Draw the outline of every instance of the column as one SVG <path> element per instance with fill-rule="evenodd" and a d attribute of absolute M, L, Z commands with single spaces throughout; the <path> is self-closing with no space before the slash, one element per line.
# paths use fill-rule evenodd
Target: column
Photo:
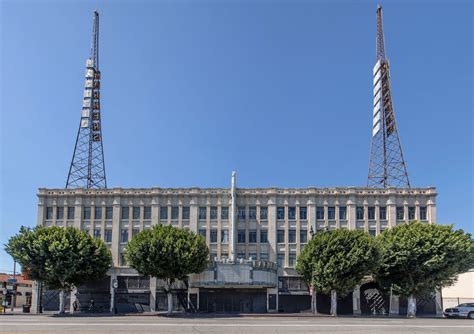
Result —
<path fill-rule="evenodd" d="M 353 230 L 357 229 L 356 228 L 356 213 L 355 196 L 350 196 L 349 200 L 347 202 L 347 213 L 348 225 L 348 229 Z"/>
<path fill-rule="evenodd" d="M 353 291 L 353 315 L 361 315 L 360 296 L 360 287 L 358 284 Z"/>
<path fill-rule="evenodd" d="M 231 181 L 231 205 L 229 209 L 230 210 L 229 233 L 229 259 L 233 260 L 237 258 L 236 253 L 237 221 L 236 216 L 237 204 L 236 181 L 236 173 L 237 172 L 233 171 Z"/>
<path fill-rule="evenodd" d="M 443 308 L 442 293 L 441 289 L 436 291 L 435 295 L 436 311 L 436 315 L 439 316 L 443 317 Z"/>
<path fill-rule="evenodd" d="M 389 315 L 392 316 L 390 315 L 398 316 L 399 314 L 399 296 L 392 293 L 390 295 L 390 299 L 389 308 L 390 306 Z"/>
<path fill-rule="evenodd" d="M 121 227 L 120 225 L 121 215 L 121 211 L 120 198 L 121 197 L 117 196 L 114 198 L 113 205 L 112 228 L 112 239 L 111 250 L 114 266 L 118 266 L 120 257 L 119 251 L 120 239 L 120 231 Z"/>
<path fill-rule="evenodd" d="M 151 312 L 155 312 L 156 310 L 156 296 L 157 278 L 155 277 L 150 277 L 150 310 Z"/>
<path fill-rule="evenodd" d="M 31 307 L 31 311 L 33 314 L 37 314 L 40 313 L 40 282 L 36 281 L 33 281 L 32 286 L 32 292 Z"/>
<path fill-rule="evenodd" d="M 277 227 L 276 216 L 276 197 L 271 197 L 268 201 L 268 239 L 269 257 L 269 261 L 276 262 L 277 258 L 276 251 L 277 246 L 276 239 L 277 230 L 276 225 Z"/>
<path fill-rule="evenodd" d="M 396 203 L 394 198 L 390 197 L 387 201 L 386 205 L 387 207 L 387 211 L 388 227 L 391 228 L 396 226 Z"/>

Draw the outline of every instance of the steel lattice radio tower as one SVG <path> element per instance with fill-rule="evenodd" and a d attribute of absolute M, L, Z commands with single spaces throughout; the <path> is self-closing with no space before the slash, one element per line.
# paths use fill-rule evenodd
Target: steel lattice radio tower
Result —
<path fill-rule="evenodd" d="M 85 88 L 80 122 L 74 151 L 65 188 L 107 188 L 101 128 L 100 101 L 100 82 L 99 59 L 99 13 L 95 10 L 93 18 L 93 30 L 91 50 L 90 56 L 87 60 L 86 65 Z"/>
<path fill-rule="evenodd" d="M 389 63 L 385 51 L 382 16 L 382 7 L 379 5 L 376 12 L 377 20 L 376 55 L 376 63 L 373 70 L 374 97 L 373 118 L 372 140 L 369 164 L 368 179 L 367 186 L 380 188 L 393 187 L 410 187 L 410 184 L 397 128 L 393 106 L 391 93 Z"/>

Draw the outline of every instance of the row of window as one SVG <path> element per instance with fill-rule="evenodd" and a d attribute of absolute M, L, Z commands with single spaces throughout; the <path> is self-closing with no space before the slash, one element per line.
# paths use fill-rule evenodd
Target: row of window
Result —
<path fill-rule="evenodd" d="M 285 243 L 285 230 L 277 230 L 277 243 Z M 296 230 L 289 230 L 288 233 L 288 243 L 296 243 Z M 300 243 L 305 243 L 307 242 L 308 234 L 307 230 L 300 230 Z"/>
<path fill-rule="evenodd" d="M 288 257 L 288 263 L 289 267 L 294 267 L 296 264 L 296 260 L 297 258 L 296 253 L 290 253 Z M 277 253 L 277 263 L 278 267 L 284 267 L 285 255 L 284 253 Z"/>
<path fill-rule="evenodd" d="M 324 207 L 316 207 L 316 220 L 325 220 L 325 212 Z M 405 220 L 405 212 L 404 207 L 396 207 L 396 220 Z M 122 220 L 126 220 L 130 219 L 130 208 L 127 206 L 122 206 L 121 215 Z M 102 207 L 94 207 L 94 220 L 101 220 L 104 211 Z M 327 207 L 327 220 L 334 220 L 336 215 L 336 207 Z M 356 220 L 364 220 L 365 212 L 364 207 L 356 207 Z M 339 220 L 347 220 L 347 208 L 344 206 L 339 206 Z M 247 211 L 245 207 L 238 207 L 238 219 L 245 220 L 247 216 Z M 367 215 L 369 220 L 375 220 L 376 207 L 367 207 Z M 387 220 L 387 207 L 379 207 L 379 220 Z M 168 220 L 168 207 L 160 207 L 160 220 Z M 277 220 L 285 220 L 285 207 L 277 207 Z M 292 220 L 296 219 L 296 207 L 287 207 L 288 215 L 288 219 Z M 307 207 L 299 207 L 299 216 L 300 220 L 307 220 Z M 182 207 L 182 220 L 189 220 L 190 214 L 190 207 Z M 207 207 L 199 207 L 199 219 L 204 221 L 207 217 Z M 179 218 L 179 207 L 173 206 L 171 209 L 171 219 L 175 220 Z M 91 219 L 91 207 L 83 207 L 83 219 L 87 220 Z M 132 207 L 132 219 L 136 220 L 140 219 L 140 207 Z M 264 220 L 268 219 L 268 207 L 260 207 L 260 219 Z M 221 207 L 221 219 L 228 220 L 229 216 L 229 207 Z M 113 207 L 105 207 L 105 219 L 109 220 L 113 218 Z M 151 219 L 151 207 L 145 206 L 143 211 L 144 219 L 147 220 Z M 56 214 L 56 219 L 61 220 L 64 218 L 64 207 L 57 207 Z M 252 220 L 256 219 L 256 207 L 249 207 L 248 214 L 248 218 Z M 74 219 L 75 211 L 75 207 L 67 207 L 67 219 Z M 408 220 L 414 220 L 416 209 L 415 207 L 408 207 Z M 427 220 L 427 207 L 420 207 L 420 220 Z M 213 220 L 217 219 L 217 207 L 210 207 L 210 219 Z M 53 207 L 46 207 L 46 219 L 49 220 L 53 218 Z"/>

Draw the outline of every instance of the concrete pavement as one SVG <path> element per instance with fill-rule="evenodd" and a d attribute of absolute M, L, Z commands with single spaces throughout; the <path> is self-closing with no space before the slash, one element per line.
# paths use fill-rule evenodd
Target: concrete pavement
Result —
<path fill-rule="evenodd" d="M 224 333 L 228 334 L 241 333 L 249 334 L 256 333 L 379 333 L 474 333 L 474 321 L 461 319 L 421 318 L 414 319 L 394 318 L 313 317 L 283 316 L 274 317 L 260 316 L 221 316 L 217 317 L 207 316 L 197 316 L 175 317 L 130 315 L 126 316 L 79 316 L 29 315 L 0 315 L 0 333 L 143 333 Z"/>

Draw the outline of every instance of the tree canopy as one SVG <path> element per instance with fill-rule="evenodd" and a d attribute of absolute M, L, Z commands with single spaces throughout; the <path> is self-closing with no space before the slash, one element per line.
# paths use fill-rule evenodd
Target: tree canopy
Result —
<path fill-rule="evenodd" d="M 297 260 L 296 270 L 316 291 L 328 294 L 332 291 L 336 291 L 339 295 L 343 296 L 352 291 L 360 282 L 364 276 L 370 274 L 375 269 L 378 258 L 378 254 L 375 239 L 363 231 L 355 230 L 340 229 L 329 231 L 317 232 L 305 247 L 299 256 Z"/>
<path fill-rule="evenodd" d="M 28 278 L 40 281 L 47 287 L 51 289 L 69 290 L 74 286 L 78 286 L 88 281 L 102 278 L 111 266 L 112 260 L 110 252 L 102 240 L 93 238 L 85 232 L 72 227 L 43 227 L 39 226 L 32 229 L 24 227 L 20 229 L 19 233 L 10 238 L 5 247 L 6 252 L 12 256 L 14 260 L 20 264 Z"/>
<path fill-rule="evenodd" d="M 415 221 L 396 226 L 383 232 L 378 238 L 380 253 L 380 264 L 375 278 L 385 287 L 392 287 L 395 294 L 406 296 L 421 296 L 432 293 L 436 290 L 454 283 L 457 275 L 470 269 L 474 266 L 474 243 L 470 234 L 460 230 L 453 231 L 453 225 L 444 225 L 428 224 Z"/>
<path fill-rule="evenodd" d="M 185 229 L 181 229 L 170 226 L 156 225 L 150 229 L 140 232 L 129 242 L 125 251 L 125 256 L 129 265 L 141 274 L 167 280 L 171 282 L 177 279 L 185 279 L 187 275 L 201 272 L 205 268 L 208 261 L 209 251 L 204 239 L 192 231 Z"/>

